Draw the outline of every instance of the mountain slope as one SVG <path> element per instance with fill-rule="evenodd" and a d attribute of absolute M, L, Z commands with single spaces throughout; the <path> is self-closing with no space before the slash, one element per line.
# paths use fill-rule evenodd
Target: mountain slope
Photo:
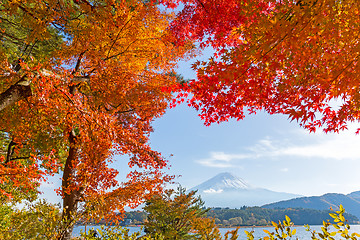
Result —
<path fill-rule="evenodd" d="M 352 214 L 356 216 L 360 219 L 360 191 L 354 192 L 347 195 L 342 194 L 332 193 L 325 194 L 321 196 L 303 197 L 278 202 L 265 205 L 261 207 L 268 208 L 307 208 L 321 210 L 327 210 L 331 208 L 336 210 L 341 203 L 347 212 Z"/>
<path fill-rule="evenodd" d="M 226 172 L 227 173 L 221 173 L 210 179 L 196 186 L 189 190 L 198 190 L 198 193 L 205 202 L 205 205 L 208 207 L 239 208 L 243 206 L 258 206 L 282 200 L 285 200 L 301 196 L 297 195 L 288 193 L 276 192 L 266 189 L 260 188 L 256 188 L 251 186 L 242 179 L 230 173 Z"/>

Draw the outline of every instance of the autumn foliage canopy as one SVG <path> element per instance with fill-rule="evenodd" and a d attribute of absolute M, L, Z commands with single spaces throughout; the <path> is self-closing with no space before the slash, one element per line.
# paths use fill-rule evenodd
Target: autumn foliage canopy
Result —
<path fill-rule="evenodd" d="M 215 52 L 212 58 L 206 61 L 199 61 L 193 65 L 197 72 L 197 79 L 177 88 L 184 90 L 179 97 L 183 97 L 191 92 L 189 104 L 199 111 L 206 124 L 225 121 L 230 118 L 243 119 L 247 113 L 254 113 L 263 110 L 271 114 L 287 114 L 290 120 L 295 120 L 312 132 L 321 127 L 325 132 L 344 130 L 349 122 L 358 122 L 360 115 L 359 47 L 360 9 L 360 1 L 352 0 L 341 1 L 331 0 L 271 0 L 245 1 L 230 0 L 224 1 L 202 0 L 200 1 L 186 1 L 187 4 L 172 25 L 179 41 L 189 39 L 200 41 L 200 47 L 212 47 Z"/>
<path fill-rule="evenodd" d="M 360 2 L 356 0 L 186 0 L 181 1 L 169 0 L 151 1 L 129 0 L 22 0 L 5 0 L 0 3 L 0 179 L 1 199 L 27 197 L 47 175 L 63 170 L 62 188 L 58 192 L 63 196 L 65 211 L 76 210 L 76 202 L 84 202 L 87 216 L 108 218 L 114 210 L 121 210 L 126 205 L 135 206 L 161 188 L 162 184 L 172 178 L 161 173 L 167 164 L 161 154 L 151 149 L 148 140 L 153 119 L 162 115 L 176 92 L 173 105 L 184 100 L 198 111 L 206 125 L 226 121 L 230 118 L 243 119 L 247 113 L 265 111 L 271 114 L 285 114 L 312 132 L 321 127 L 325 132 L 344 130 L 349 122 L 358 122 L 360 115 L 360 73 L 359 62 Z M 192 53 L 197 45 L 199 49 L 212 48 L 215 54 L 209 60 L 196 62 L 193 67 L 197 72 L 197 79 L 177 84 L 174 72 L 176 62 Z M 120 183 L 115 179 L 119 171 L 109 166 L 116 154 L 129 156 L 129 165 L 134 170 L 127 175 L 128 182 Z"/>

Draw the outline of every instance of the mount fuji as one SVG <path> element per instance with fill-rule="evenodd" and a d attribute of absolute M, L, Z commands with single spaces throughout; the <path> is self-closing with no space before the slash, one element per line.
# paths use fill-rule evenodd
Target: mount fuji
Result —
<path fill-rule="evenodd" d="M 239 208 L 243 206 L 260 206 L 267 204 L 284 200 L 287 200 L 303 196 L 294 194 L 282 192 L 277 192 L 262 188 L 256 188 L 251 186 L 242 179 L 230 173 L 226 172 L 225 173 L 221 173 L 210 179 L 190 189 L 191 190 L 198 190 L 197 194 L 201 196 L 202 200 L 205 202 L 205 206 L 210 207 L 220 207 Z"/>

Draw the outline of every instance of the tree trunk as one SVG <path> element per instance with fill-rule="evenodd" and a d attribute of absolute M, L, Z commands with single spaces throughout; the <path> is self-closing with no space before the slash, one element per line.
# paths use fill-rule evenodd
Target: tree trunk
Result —
<path fill-rule="evenodd" d="M 18 101 L 24 98 L 28 97 L 32 95 L 30 84 L 26 79 L 26 75 L 24 75 L 20 80 L 9 88 L 4 92 L 0 94 L 0 111 L 1 111 L 7 107 L 12 105 L 16 103 Z"/>
<path fill-rule="evenodd" d="M 76 189 L 72 186 L 71 182 L 74 178 L 76 173 L 75 168 L 75 162 L 77 158 L 78 149 L 76 145 L 77 137 L 73 128 L 69 134 L 69 153 L 65 165 L 64 169 L 62 182 L 63 198 L 63 207 L 62 220 L 64 224 L 64 230 L 60 236 L 59 240 L 70 240 L 72 233 L 74 225 L 77 219 L 76 219 L 78 207 L 78 202 L 80 199 L 82 192 L 80 189 Z M 72 96 L 75 94 L 76 86 L 70 84 L 69 88 L 69 92 Z"/>
<path fill-rule="evenodd" d="M 69 141 L 70 145 L 68 157 L 67 157 L 64 169 L 62 183 L 62 190 L 64 191 L 63 196 L 63 208 L 62 219 L 64 224 L 65 224 L 63 233 L 58 240 L 70 240 L 71 236 L 76 219 L 75 220 L 77 209 L 77 203 L 79 199 L 79 191 L 71 187 L 71 181 L 75 174 L 74 163 L 77 157 L 78 148 L 75 146 L 76 142 L 76 136 L 74 132 L 75 131 L 71 131 L 69 135 Z"/>

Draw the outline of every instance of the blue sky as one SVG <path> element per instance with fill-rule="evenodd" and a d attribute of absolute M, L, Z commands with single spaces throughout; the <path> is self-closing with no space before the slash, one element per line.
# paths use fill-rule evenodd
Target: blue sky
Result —
<path fill-rule="evenodd" d="M 154 131 L 151 135 L 151 146 L 162 153 L 169 160 L 171 167 L 168 174 L 182 175 L 175 180 L 188 189 L 222 172 L 230 172 L 240 177 L 254 187 L 261 187 L 276 191 L 295 193 L 307 196 L 316 195 L 332 192 L 347 194 L 351 192 L 360 190 L 360 136 L 355 135 L 356 126 L 350 125 L 349 130 L 336 134 L 326 134 L 320 131 L 311 133 L 299 127 L 296 122 L 290 122 L 285 116 L 260 113 L 246 117 L 243 121 L 231 121 L 206 127 L 197 115 L 196 111 L 183 104 L 167 111 L 166 115 L 154 121 Z M 53 184 L 44 184 L 42 188 L 45 192 L 44 197 L 52 201 L 59 201 L 52 189 L 59 186 L 60 180 L 52 179 Z M 180 63 L 179 72 L 187 79 L 195 78 L 195 74 L 190 67 L 192 62 Z M 126 174 L 127 158 L 119 156 L 114 166 L 120 170 L 119 179 L 123 179 Z M 203 59 L 211 53 L 207 52 Z"/>
<path fill-rule="evenodd" d="M 347 193 L 360 190 L 359 158 L 360 154 L 360 136 L 356 136 L 354 128 L 339 134 L 309 133 L 294 122 L 289 122 L 285 116 L 271 116 L 264 113 L 260 113 L 254 116 L 249 116 L 240 122 L 232 121 L 208 127 L 204 126 L 196 112 L 186 106 L 181 106 L 169 110 L 163 118 L 157 120 L 154 125 L 155 130 L 151 137 L 151 143 L 154 148 L 160 151 L 166 156 L 173 154 L 169 159 L 172 166 L 170 173 L 183 176 L 177 179 L 183 186 L 190 188 L 221 172 L 231 172 L 247 181 L 250 185 L 267 188 L 276 191 L 283 191 L 306 195 L 320 195 L 328 192 Z"/>

